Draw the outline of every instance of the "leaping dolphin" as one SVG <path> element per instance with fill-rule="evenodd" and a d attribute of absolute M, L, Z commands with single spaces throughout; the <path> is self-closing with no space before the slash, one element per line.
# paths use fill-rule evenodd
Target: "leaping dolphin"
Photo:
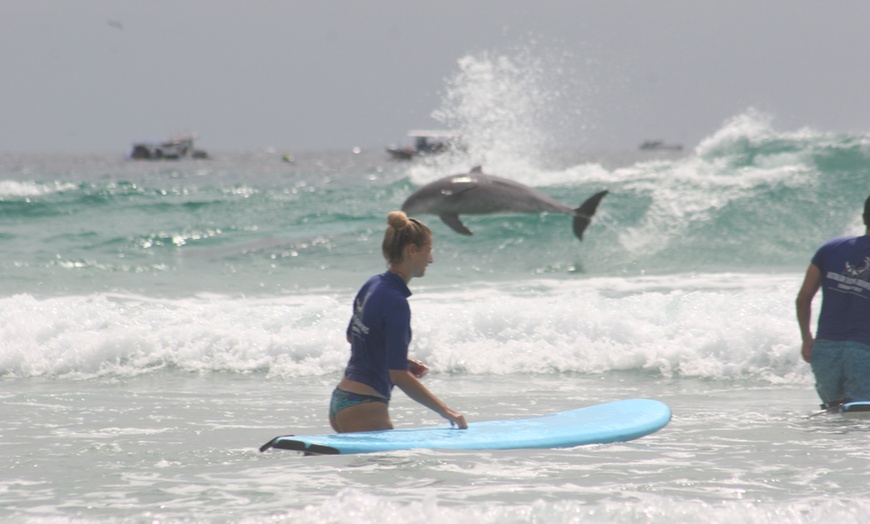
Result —
<path fill-rule="evenodd" d="M 500 177 L 483 174 L 481 167 L 477 165 L 467 174 L 449 176 L 427 184 L 410 195 L 402 205 L 402 210 L 409 214 L 429 213 L 439 215 L 442 221 L 455 231 L 464 235 L 472 235 L 471 231 L 461 222 L 458 215 L 463 214 L 485 214 L 507 212 L 537 213 L 546 211 L 566 214 L 574 217 L 573 227 L 575 236 L 582 240 L 583 233 L 590 223 L 600 201 L 609 191 L 604 190 L 588 198 L 580 207 L 575 209 L 525 185 Z"/>

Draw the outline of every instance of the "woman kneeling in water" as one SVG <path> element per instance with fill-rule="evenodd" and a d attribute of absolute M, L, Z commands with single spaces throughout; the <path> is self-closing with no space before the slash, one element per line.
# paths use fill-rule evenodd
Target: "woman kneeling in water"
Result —
<path fill-rule="evenodd" d="M 388 225 L 382 245 L 383 254 L 388 264 L 387 272 L 372 277 L 361 287 L 354 301 L 352 317 L 347 330 L 347 338 L 351 345 L 351 355 L 343 377 L 333 393 L 330 406 L 329 418 L 332 428 L 338 433 L 394 429 L 387 409 L 393 386 L 397 386 L 411 398 L 432 410 L 462 429 L 467 429 L 467 424 L 462 414 L 450 409 L 418 380 L 429 370 L 422 362 L 408 358 L 408 348 L 411 340 L 410 309 L 407 298 L 412 295 L 407 285 L 412 278 L 424 276 L 426 268 L 432 261 L 432 233 L 426 225 L 400 211 L 393 211 L 387 216 Z"/>

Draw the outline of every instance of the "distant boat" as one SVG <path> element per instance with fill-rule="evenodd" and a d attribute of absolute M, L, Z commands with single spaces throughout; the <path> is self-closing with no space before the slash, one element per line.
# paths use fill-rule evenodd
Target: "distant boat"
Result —
<path fill-rule="evenodd" d="M 681 151 L 683 148 L 683 146 L 679 144 L 668 144 L 661 140 L 647 140 L 642 143 L 639 147 L 640 150 L 658 150 L 677 151 Z"/>
<path fill-rule="evenodd" d="M 437 130 L 413 130 L 408 132 L 407 136 L 414 139 L 414 145 L 411 147 L 404 147 L 396 145 L 392 145 L 386 148 L 391 157 L 396 160 L 410 160 L 418 156 L 423 156 L 440 154 L 450 150 L 460 148 L 460 137 L 458 133 L 453 131 Z"/>
<path fill-rule="evenodd" d="M 203 159 L 208 158 L 208 154 L 202 150 L 194 149 L 194 136 L 190 135 L 184 135 L 164 141 L 147 141 L 135 142 L 132 146 L 127 158 L 139 160 L 177 160 L 185 158 Z"/>

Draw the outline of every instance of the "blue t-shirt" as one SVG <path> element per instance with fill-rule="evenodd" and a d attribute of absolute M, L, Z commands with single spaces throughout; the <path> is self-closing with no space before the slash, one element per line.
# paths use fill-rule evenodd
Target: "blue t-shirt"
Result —
<path fill-rule="evenodd" d="M 412 295 L 403 279 L 395 273 L 386 272 L 369 279 L 359 291 L 354 301 L 352 317 L 347 330 L 348 335 L 351 339 L 351 356 L 345 372 L 347 378 L 369 385 L 389 400 L 393 385 L 389 376 L 389 370 L 408 370 L 408 348 L 411 340 L 410 309 L 407 298 Z"/>
<path fill-rule="evenodd" d="M 832 239 L 819 248 L 811 262 L 821 270 L 823 298 L 816 335 L 818 339 L 841 341 L 852 341 L 870 345 L 870 236 L 844 237 Z"/>

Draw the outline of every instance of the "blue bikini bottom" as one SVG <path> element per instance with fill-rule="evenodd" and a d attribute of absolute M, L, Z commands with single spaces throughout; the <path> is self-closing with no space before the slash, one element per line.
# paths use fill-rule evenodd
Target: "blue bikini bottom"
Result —
<path fill-rule="evenodd" d="M 389 405 L 388 399 L 378 396 L 359 394 L 345 391 L 336 387 L 332 394 L 329 413 L 331 418 L 335 418 L 339 412 L 346 408 L 369 402 L 382 402 Z"/>

